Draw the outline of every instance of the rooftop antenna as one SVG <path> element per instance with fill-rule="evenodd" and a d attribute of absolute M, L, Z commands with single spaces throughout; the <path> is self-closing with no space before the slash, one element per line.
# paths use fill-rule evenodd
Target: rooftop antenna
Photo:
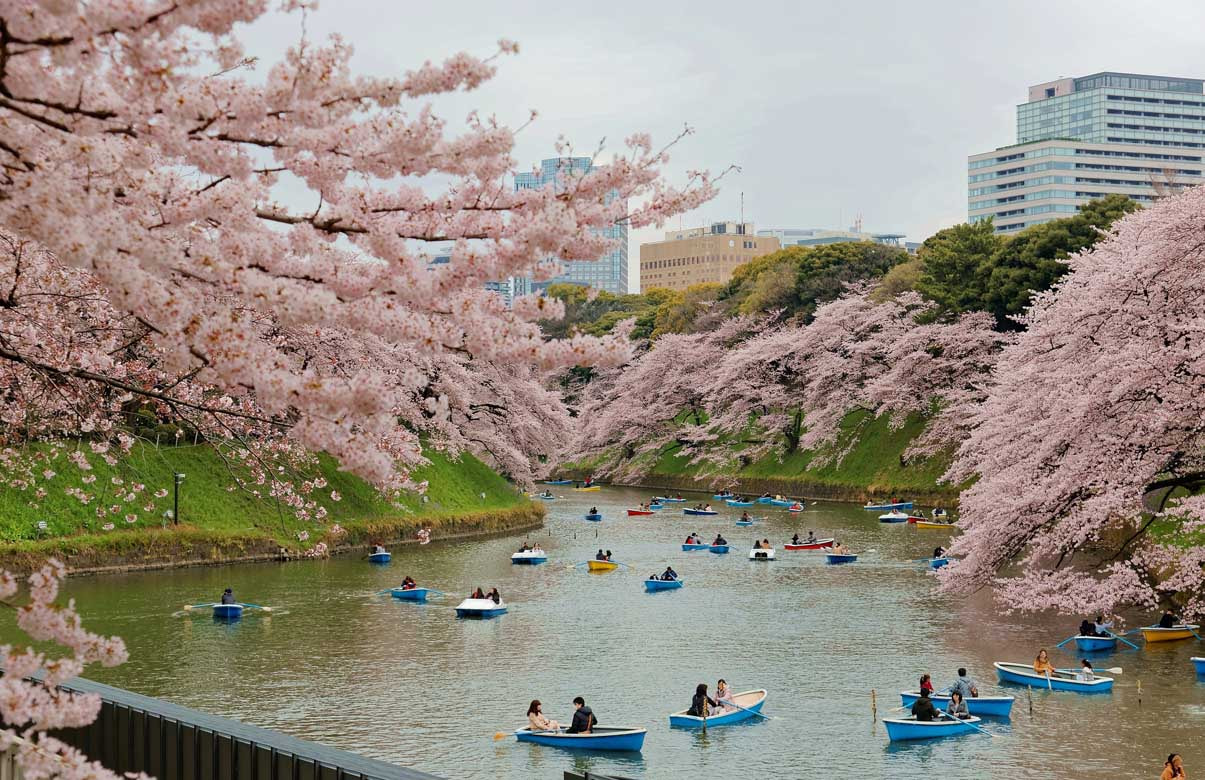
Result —
<path fill-rule="evenodd" d="M 744 219 L 744 195 L 743 190 L 740 194 L 740 223 L 743 231 Z"/>

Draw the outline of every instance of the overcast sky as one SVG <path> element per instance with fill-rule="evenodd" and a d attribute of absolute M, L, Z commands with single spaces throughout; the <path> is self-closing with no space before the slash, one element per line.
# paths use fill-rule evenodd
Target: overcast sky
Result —
<path fill-rule="evenodd" d="M 883 2 L 660 2 L 487 2 L 405 3 L 392 0 L 325 0 L 306 22 L 312 38 L 338 32 L 356 47 L 355 69 L 377 75 L 395 74 L 460 50 L 488 56 L 501 36 L 520 42 L 520 55 L 503 59 L 498 77 L 473 94 L 436 104 L 439 113 L 455 124 L 473 107 L 516 126 L 535 108 L 541 117 L 521 135 L 517 154 L 525 167 L 553 154 L 555 138 L 563 134 L 587 154 L 603 139 L 615 150 L 626 135 L 639 129 L 666 140 L 687 123 L 697 131 L 675 149 L 671 175 L 696 167 L 717 171 L 736 164 L 717 199 L 681 221 L 687 226 L 738 218 L 742 191 L 746 218 L 758 227 L 846 228 L 861 214 L 865 230 L 902 232 L 914 241 L 966 218 L 966 156 L 1015 142 L 1015 105 L 1025 100 L 1027 85 L 1106 70 L 1192 77 L 1205 77 L 1205 4 L 1192 2 L 1035 1 Z M 245 35 L 250 53 L 273 59 L 300 35 L 300 16 L 262 20 Z M 639 243 L 657 231 L 632 236 L 631 257 L 636 264 Z"/>

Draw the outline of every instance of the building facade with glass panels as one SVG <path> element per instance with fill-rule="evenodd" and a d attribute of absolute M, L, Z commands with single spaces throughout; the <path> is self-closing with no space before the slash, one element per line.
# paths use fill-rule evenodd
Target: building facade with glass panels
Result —
<path fill-rule="evenodd" d="M 621 295 L 628 293 L 628 230 L 626 225 L 618 225 L 601 229 L 597 233 L 614 241 L 612 250 L 597 260 L 574 260 L 563 262 L 565 273 L 553 279 L 540 282 L 526 281 L 530 290 L 539 290 L 555 283 L 572 283 Z M 542 160 L 538 171 L 518 173 L 515 178 L 515 189 L 535 189 L 551 186 L 565 187 L 566 183 L 591 172 L 593 159 L 585 157 L 562 157 Z"/>
<path fill-rule="evenodd" d="M 1106 72 L 1078 78 L 1066 78 L 1029 87 L 1029 101 L 1017 107 L 1017 144 L 968 157 L 968 213 L 971 223 L 992 218 L 998 233 L 1013 233 L 1027 227 L 1074 214 L 1082 204 L 1111 193 L 1123 194 L 1143 204 L 1183 187 L 1200 184 L 1205 168 L 1205 80 Z"/>

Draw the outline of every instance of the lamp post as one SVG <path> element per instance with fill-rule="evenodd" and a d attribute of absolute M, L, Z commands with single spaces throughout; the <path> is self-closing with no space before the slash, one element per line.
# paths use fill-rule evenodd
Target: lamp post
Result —
<path fill-rule="evenodd" d="M 173 510 L 172 514 L 173 524 L 179 524 L 179 514 L 178 510 L 179 502 L 179 488 L 186 475 L 183 473 L 174 473 L 173 496 Z"/>

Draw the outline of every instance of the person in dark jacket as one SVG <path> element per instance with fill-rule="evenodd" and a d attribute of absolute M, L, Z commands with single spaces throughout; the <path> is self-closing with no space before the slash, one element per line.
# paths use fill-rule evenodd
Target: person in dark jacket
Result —
<path fill-rule="evenodd" d="M 939 714 L 930 697 L 927 689 L 922 688 L 919 697 L 912 706 L 911 711 L 916 720 L 926 722 L 935 720 L 939 718 Z"/>
<path fill-rule="evenodd" d="M 701 683 L 697 685 L 695 694 L 692 698 L 692 703 L 686 714 L 697 717 L 704 717 L 704 706 L 709 707 L 713 709 L 718 707 L 718 703 L 707 695 L 708 687 L 705 683 Z"/>
<path fill-rule="evenodd" d="M 1171 628 L 1175 626 L 1179 623 L 1179 618 L 1170 611 L 1165 611 L 1158 624 L 1158 627 L 1163 628 Z"/>
<path fill-rule="evenodd" d="M 579 696 L 573 699 L 573 704 L 575 711 L 572 718 L 572 721 L 567 733 L 591 733 L 593 726 L 598 723 L 590 708 L 586 706 L 583 698 Z"/>
<path fill-rule="evenodd" d="M 495 602 L 495 604 L 500 605 L 501 601 L 500 593 L 496 587 L 492 587 L 490 591 L 485 597 Z"/>
<path fill-rule="evenodd" d="M 224 592 L 221 597 L 221 604 L 234 604 L 235 600 L 234 595 L 231 588 L 226 588 Z"/>

